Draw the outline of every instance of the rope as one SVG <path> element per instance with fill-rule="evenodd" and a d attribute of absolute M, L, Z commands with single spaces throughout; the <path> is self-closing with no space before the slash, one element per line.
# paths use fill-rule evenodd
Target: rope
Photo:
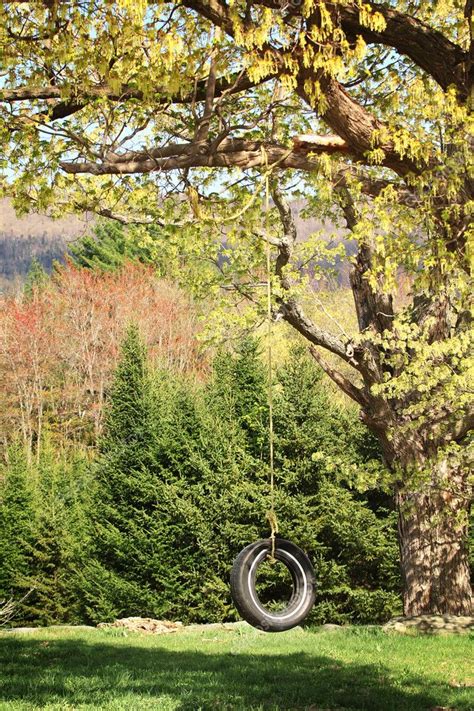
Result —
<path fill-rule="evenodd" d="M 270 508 L 267 512 L 266 517 L 271 529 L 271 558 L 275 560 L 275 537 L 278 532 L 278 523 L 275 508 L 274 460 L 274 437 L 273 414 L 273 379 L 272 346 L 273 333 L 272 302 L 271 263 L 271 251 L 269 223 L 269 176 L 267 170 L 265 178 L 265 226 L 266 248 L 267 304 L 267 342 L 268 388 L 269 430 L 269 458 L 270 480 Z M 267 155 L 265 151 L 265 159 L 268 168 Z"/>

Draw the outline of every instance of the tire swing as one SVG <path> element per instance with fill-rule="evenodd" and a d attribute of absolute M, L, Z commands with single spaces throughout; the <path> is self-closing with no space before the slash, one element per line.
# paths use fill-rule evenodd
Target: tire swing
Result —
<path fill-rule="evenodd" d="M 266 222 L 267 244 L 266 256 L 267 278 L 268 365 L 269 377 L 268 384 L 270 497 L 270 509 L 266 515 L 271 528 L 270 538 L 260 540 L 245 547 L 234 560 L 230 577 L 231 596 L 236 607 L 243 619 L 256 628 L 268 632 L 280 632 L 288 630 L 300 624 L 308 615 L 314 605 L 315 597 L 315 574 L 308 556 L 295 544 L 278 536 L 278 527 L 274 504 L 274 443 L 273 420 L 272 375 L 272 303 L 271 280 L 271 259 L 268 223 L 269 205 L 269 181 L 267 170 L 266 183 Z M 257 591 L 257 576 L 260 566 L 266 561 L 279 561 L 285 565 L 290 574 L 292 582 L 292 592 L 285 607 L 276 611 L 269 609 L 259 598 Z"/>

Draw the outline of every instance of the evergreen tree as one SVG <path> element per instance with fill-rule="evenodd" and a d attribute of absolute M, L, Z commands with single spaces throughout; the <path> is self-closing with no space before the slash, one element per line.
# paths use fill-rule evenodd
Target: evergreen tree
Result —
<path fill-rule="evenodd" d="M 19 597 L 24 591 L 23 581 L 30 569 L 30 553 L 33 537 L 33 493 L 28 474 L 29 470 L 25 449 L 19 445 L 12 445 L 7 452 L 7 463 L 1 468 L 0 479 L 0 600 Z"/>
<path fill-rule="evenodd" d="M 209 393 L 217 406 L 220 416 L 225 417 L 228 422 L 237 422 L 247 437 L 249 452 L 257 458 L 265 457 L 268 450 L 268 383 L 267 376 L 261 357 L 259 340 L 252 337 L 247 337 L 237 344 L 235 353 L 231 353 L 221 350 L 215 359 L 213 365 L 214 378 Z"/>
<path fill-rule="evenodd" d="M 21 583 L 25 591 L 34 590 L 24 604 L 24 616 L 43 624 L 80 622 L 82 614 L 78 577 L 90 551 L 90 537 L 88 524 L 93 488 L 89 463 L 79 451 L 71 455 L 57 450 L 47 436 L 43 439 L 39 461 L 31 466 L 30 475 L 34 490 L 33 537 L 29 547 L 29 572 L 22 577 Z"/>
<path fill-rule="evenodd" d="M 141 243 L 133 233 L 133 228 L 128 228 L 114 221 L 102 221 L 97 224 L 93 231 L 93 235 L 86 235 L 70 247 L 69 252 L 72 261 L 76 266 L 95 270 L 112 271 L 121 267 L 127 261 L 138 261 L 149 264 L 152 260 L 149 248 Z"/>
<path fill-rule="evenodd" d="M 161 372 L 153 379 L 147 369 L 146 352 L 136 328 L 131 326 L 125 338 L 111 393 L 97 469 L 98 488 L 94 519 L 95 552 L 83 575 L 83 589 L 90 619 L 100 620 L 129 615 L 192 619 L 192 612 L 202 581 L 203 568 L 207 563 L 201 553 L 201 542 L 208 534 L 208 528 L 199 510 L 193 504 L 190 489 L 199 469 L 200 461 L 195 452 L 199 434 L 193 396 L 188 384 Z"/>
<path fill-rule="evenodd" d="M 370 497 L 348 487 L 356 480 L 365 479 L 381 468 L 380 455 L 372 437 L 358 420 L 357 415 L 332 404 L 322 380 L 321 372 L 304 348 L 295 348 L 276 377 L 274 388 L 276 505 L 281 533 L 303 546 L 318 564 L 318 599 L 312 618 L 317 621 L 372 621 L 386 618 L 399 609 L 398 555 L 394 514 L 381 507 L 391 505 L 381 494 L 375 507 Z M 267 394 L 264 368 L 258 353 L 258 344 L 246 341 L 236 354 L 218 354 L 213 377 L 207 391 L 212 432 L 208 434 L 206 454 L 217 450 L 211 467 L 205 471 L 204 480 L 207 484 L 207 494 L 198 506 L 214 529 L 213 540 L 227 567 L 214 563 L 213 570 L 219 571 L 222 583 L 227 584 L 229 561 L 244 544 L 270 533 L 264 516 L 269 504 L 269 475 L 267 459 L 268 421 L 260 420 L 258 428 L 248 428 L 248 418 L 238 418 L 239 404 L 243 402 L 242 412 L 265 412 Z M 277 568 L 267 575 L 267 584 L 277 591 L 283 588 L 285 576 Z M 207 590 L 220 590 L 208 577 Z M 248 435 L 256 433 L 258 438 L 258 448 Z"/>
<path fill-rule="evenodd" d="M 375 438 L 359 420 L 356 410 L 332 403 L 329 392 L 323 383 L 323 372 L 308 354 L 306 348 L 298 345 L 292 348 L 286 361 L 277 374 L 275 392 L 275 413 L 274 417 L 275 439 L 275 454 L 277 466 L 283 471 L 288 482 L 292 479 L 297 490 L 313 494 L 322 475 L 327 474 L 339 482 L 352 485 L 358 482 L 362 488 L 368 488 L 369 484 L 382 469 L 380 451 Z M 389 499 L 385 498 L 384 503 L 388 505 Z"/>
<path fill-rule="evenodd" d="M 229 594 L 229 571 L 234 556 L 244 545 L 270 533 L 264 516 L 269 506 L 267 382 L 257 343 L 246 340 L 235 353 L 218 353 L 210 381 L 203 386 L 170 370 L 150 373 L 146 351 L 136 326 L 128 328 L 109 398 L 99 456 L 92 470 L 83 458 L 56 451 L 48 436 L 43 439 L 39 461 L 29 464 L 21 448 L 12 448 L 0 485 L 0 599 L 35 589 L 24 605 L 23 618 L 43 623 L 91 619 L 98 622 L 130 614 L 201 622 L 237 619 Z M 317 367 L 304 349 L 295 350 L 276 375 L 274 400 L 276 505 L 281 533 L 306 549 L 316 564 L 318 591 L 312 620 L 374 622 L 396 612 L 399 601 L 398 556 L 392 511 L 381 493 L 366 495 L 350 487 L 361 478 L 366 482 L 380 466 L 380 456 L 355 414 L 332 404 Z M 282 591 L 285 581 L 279 566 L 274 566 L 265 580 L 272 592 Z"/>
<path fill-rule="evenodd" d="M 364 487 L 382 468 L 381 457 L 374 438 L 358 420 L 357 413 L 333 404 L 322 381 L 322 372 L 304 348 L 295 347 L 278 375 L 278 384 L 275 402 L 275 450 L 277 494 L 282 531 L 305 547 L 317 564 L 318 591 L 312 619 L 320 621 L 350 621 L 368 622 L 386 618 L 399 609 L 400 579 L 398 569 L 398 549 L 396 535 L 396 519 L 391 500 L 381 492 L 375 497 L 372 491 L 362 493 L 351 487 L 360 482 Z"/>
<path fill-rule="evenodd" d="M 0 599 L 8 597 L 20 598 L 31 591 L 18 613 L 18 620 L 34 621 L 43 624 L 80 621 L 80 597 L 78 592 L 77 573 L 88 553 L 87 515 L 90 509 L 91 482 L 87 462 L 78 453 L 71 458 L 55 450 L 48 438 L 43 438 L 39 460 L 28 462 L 25 447 L 17 446 L 10 448 L 8 462 L 3 469 L 4 478 L 0 490 Z"/>
<path fill-rule="evenodd" d="M 236 618 L 229 594 L 228 577 L 232 559 L 242 546 L 269 533 L 265 513 L 269 505 L 268 491 L 266 378 L 256 342 L 245 341 L 236 353 L 220 353 L 216 358 L 213 377 L 204 389 L 177 374 L 162 371 L 151 377 L 146 368 L 146 355 L 135 328 L 130 330 L 125 340 L 110 401 L 98 468 L 98 496 L 95 511 L 96 556 L 87 567 L 84 584 L 90 618 L 97 620 L 136 614 L 203 622 Z M 363 621 L 387 618 L 398 604 L 397 552 L 392 517 L 381 511 L 372 511 L 366 500 L 346 484 L 347 477 L 364 466 L 374 467 L 371 449 L 366 443 L 359 452 L 360 437 L 352 441 L 360 426 L 355 418 L 332 406 L 322 383 L 320 372 L 304 351 L 293 352 L 275 385 L 276 503 L 282 533 L 304 547 L 317 563 L 319 588 L 314 620 Z M 274 568 L 266 582 L 278 591 L 284 582 L 280 569 Z"/>
<path fill-rule="evenodd" d="M 223 409 L 210 408 L 210 399 L 187 379 L 162 371 L 151 378 L 146 368 L 146 355 L 136 329 L 131 328 L 125 339 L 110 398 L 97 472 L 98 486 L 95 519 L 95 554 L 83 575 L 83 589 L 88 602 L 88 614 L 95 621 L 126 615 L 147 615 L 195 621 L 221 620 L 233 615 L 227 584 L 228 567 L 235 545 L 229 545 L 229 533 L 236 518 L 236 504 L 242 504 L 241 497 L 235 496 L 235 487 L 242 493 L 240 464 L 254 461 L 246 452 L 247 434 L 239 425 L 229 425 L 228 418 L 222 419 Z"/>
<path fill-rule="evenodd" d="M 29 270 L 27 274 L 23 290 L 23 295 L 26 300 L 31 300 L 36 292 L 44 288 L 48 282 L 49 278 L 48 274 L 39 260 L 35 257 L 31 262 Z"/>
<path fill-rule="evenodd" d="M 108 618 L 135 610 L 139 614 L 149 610 L 153 596 L 151 579 L 147 572 L 149 558 L 162 543 L 154 534 L 154 511 L 158 494 L 153 468 L 153 434 L 149 376 L 147 370 L 146 351 L 136 327 L 130 326 L 121 347 L 121 355 L 115 376 L 106 413 L 104 433 L 100 445 L 100 456 L 96 467 L 97 491 L 94 519 L 95 560 L 88 565 L 83 579 L 84 591 L 87 600 L 100 610 L 99 615 Z"/>

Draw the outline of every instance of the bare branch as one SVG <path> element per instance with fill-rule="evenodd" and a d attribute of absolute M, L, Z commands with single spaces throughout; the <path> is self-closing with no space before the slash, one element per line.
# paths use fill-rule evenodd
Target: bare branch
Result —
<path fill-rule="evenodd" d="M 350 272 L 350 281 L 355 303 L 360 333 L 370 328 L 380 333 L 392 329 L 394 316 L 392 295 L 385 292 L 381 277 L 377 276 L 377 289 L 372 287 L 367 277 L 372 267 L 372 251 L 369 243 L 359 241 L 357 255 Z M 344 177 L 335 188 L 335 192 L 346 219 L 347 227 L 353 232 L 357 226 L 359 217 L 351 195 Z"/>
<path fill-rule="evenodd" d="M 362 389 L 358 388 L 352 383 L 341 373 L 332 367 L 319 353 L 314 347 L 310 346 L 309 350 L 311 354 L 324 371 L 338 386 L 342 391 L 363 408 L 368 405 L 368 401 Z"/>
<path fill-rule="evenodd" d="M 180 168 L 203 167 L 221 167 L 225 168 L 238 167 L 245 169 L 267 167 L 291 168 L 308 171 L 317 170 L 319 166 L 316 160 L 307 157 L 304 152 L 290 149 L 280 144 L 267 144 L 263 142 L 240 139 L 225 139 L 214 150 L 211 144 L 174 144 L 144 152 L 128 152 L 124 154 L 109 154 L 104 162 L 100 163 L 63 161 L 61 166 L 65 172 L 73 174 L 86 173 L 97 175 L 153 172 L 174 170 Z M 327 151 L 325 147 L 319 152 Z M 318 152 L 313 148 L 312 153 Z"/>
<path fill-rule="evenodd" d="M 105 208 L 98 208 L 93 210 L 93 212 L 98 215 L 104 217 L 114 220 L 124 225 L 140 224 L 145 225 L 150 225 L 152 224 L 161 226 L 163 224 L 155 218 L 151 218 L 136 217 L 114 213 L 111 209 Z"/>
<path fill-rule="evenodd" d="M 280 312 L 285 320 L 297 331 L 307 339 L 312 344 L 323 348 L 338 356 L 347 363 L 356 369 L 360 371 L 360 365 L 358 361 L 354 356 L 354 350 L 351 342 L 344 343 L 336 336 L 320 328 L 306 316 L 301 307 L 293 298 L 280 303 Z"/>
<path fill-rule="evenodd" d="M 0 601 L 0 627 L 8 624 L 13 619 L 15 615 L 19 610 L 23 602 L 34 592 L 35 588 L 32 588 L 24 595 L 18 600 L 15 600 L 12 598 L 8 600 L 4 600 Z"/>
<path fill-rule="evenodd" d="M 85 88 L 68 100 L 64 99 L 53 106 L 49 108 L 49 120 L 52 121 L 66 117 L 75 113 L 83 108 L 91 101 L 98 98 L 105 98 L 111 101 L 122 102 L 132 99 L 141 100 L 145 98 L 143 91 L 125 84 L 117 90 L 112 90 L 108 85 L 99 85 Z M 53 85 L 44 87 L 23 86 L 14 88 L 0 88 L 0 102 L 11 103 L 30 101 L 49 101 L 67 96 L 75 87 Z M 220 97 L 226 95 L 233 95 L 252 88 L 271 80 L 273 76 L 264 77 L 258 82 L 250 80 L 247 74 L 240 72 L 228 77 L 215 78 L 214 97 Z M 205 101 L 208 82 L 208 78 L 197 82 L 194 91 L 190 93 L 170 95 L 165 86 L 156 88 L 155 99 L 158 103 L 188 104 Z"/>
<path fill-rule="evenodd" d="M 205 93 L 205 99 L 203 115 L 196 131 L 195 140 L 196 143 L 202 142 L 207 140 L 209 133 L 210 122 L 213 114 L 213 106 L 216 88 L 216 69 L 215 56 L 211 56 L 209 75 L 207 81 Z"/>
<path fill-rule="evenodd" d="M 297 238 L 297 228 L 292 214 L 290 205 L 286 200 L 278 184 L 274 184 L 272 188 L 272 197 L 280 216 L 280 220 L 283 228 L 283 237 L 278 243 L 278 254 L 275 267 L 275 273 L 284 289 L 288 289 L 290 285 L 283 272 L 291 257 L 292 251 Z"/>

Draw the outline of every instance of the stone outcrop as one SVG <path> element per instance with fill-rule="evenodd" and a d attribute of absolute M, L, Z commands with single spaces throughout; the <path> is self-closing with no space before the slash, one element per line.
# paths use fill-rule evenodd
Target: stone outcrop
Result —
<path fill-rule="evenodd" d="M 174 633 L 184 628 L 182 622 L 174 622 L 163 620 L 159 620 L 151 618 L 133 617 L 118 619 L 110 623 L 98 623 L 97 628 L 119 628 L 128 630 L 153 634 L 165 634 Z"/>
<path fill-rule="evenodd" d="M 387 632 L 398 632 L 403 634 L 422 633 L 435 635 L 450 634 L 466 634 L 474 631 L 474 617 L 468 616 L 442 615 L 422 615 L 413 617 L 397 617 L 393 618 L 381 628 Z"/>

